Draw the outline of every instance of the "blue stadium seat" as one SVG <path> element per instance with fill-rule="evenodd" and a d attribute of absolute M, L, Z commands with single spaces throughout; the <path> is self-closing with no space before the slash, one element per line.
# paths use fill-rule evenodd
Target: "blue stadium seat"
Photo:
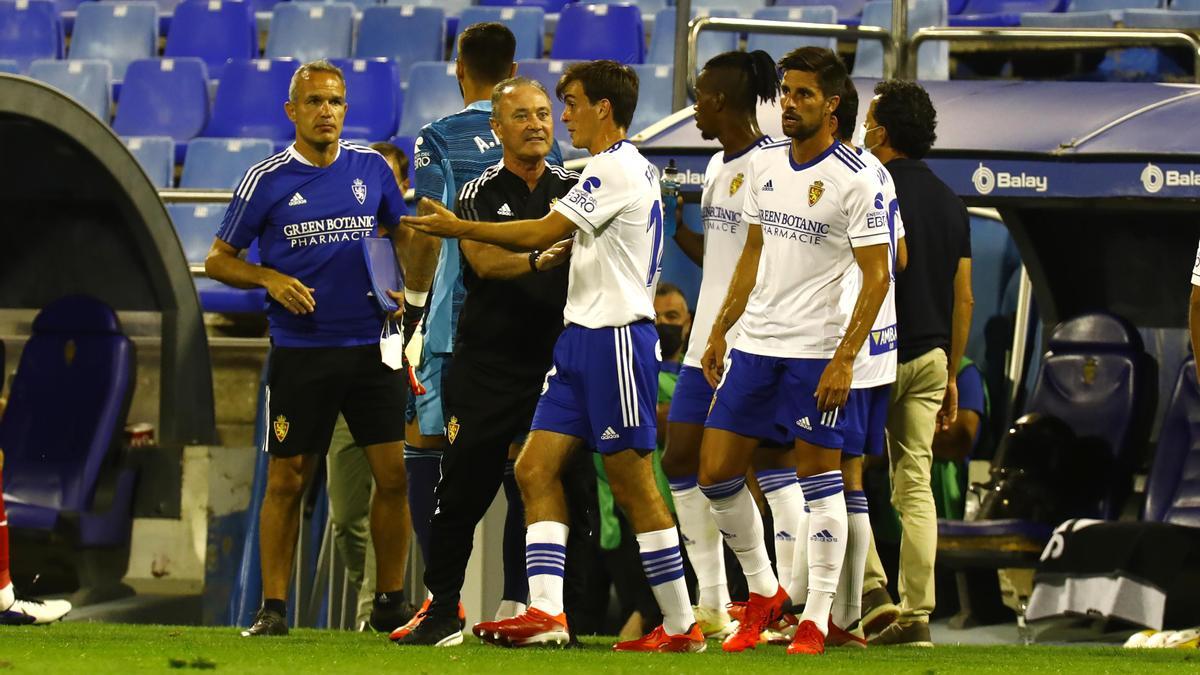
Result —
<path fill-rule="evenodd" d="M 128 66 L 120 101 L 113 124 L 114 131 L 123 136 L 169 136 L 178 144 L 173 155 L 181 163 L 187 141 L 199 135 L 208 123 L 209 99 L 207 73 L 204 61 L 198 58 L 165 58 L 134 61 Z"/>
<path fill-rule="evenodd" d="M 664 65 L 646 64 L 633 66 L 639 78 L 639 95 L 632 124 L 628 131 L 631 135 L 642 130 L 672 113 L 672 88 L 674 67 Z"/>
<path fill-rule="evenodd" d="M 473 0 L 384 0 L 383 4 L 389 6 L 398 6 L 409 5 L 423 7 L 437 7 L 442 9 L 448 17 L 458 17 L 463 9 L 476 4 Z"/>
<path fill-rule="evenodd" d="M 1013 27 L 1021 25 L 1021 14 L 1027 12 L 1060 12 L 1065 8 L 1066 0 L 958 0 L 950 9 L 949 26 L 971 26 L 984 27 L 990 26 Z"/>
<path fill-rule="evenodd" d="M 737 12 L 737 16 L 750 17 L 754 11 L 770 4 L 767 0 L 693 0 L 692 5 L 692 9 L 732 9 Z"/>
<path fill-rule="evenodd" d="M 917 75 L 919 80 L 945 80 L 949 78 L 949 44 L 943 41 L 935 41 L 921 45 L 917 55 Z M 920 28 L 947 25 L 948 12 L 946 0 L 912 0 L 909 5 L 908 28 L 910 38 Z M 883 78 L 883 48 L 877 40 L 859 40 L 857 47 L 853 73 L 854 77 L 871 78 Z M 864 7 L 861 24 L 865 26 L 878 26 L 891 30 L 891 0 L 870 0 Z"/>
<path fill-rule="evenodd" d="M 423 126 L 435 120 L 463 109 L 463 100 L 455 74 L 455 64 L 451 62 L 424 62 L 414 64 L 410 73 L 409 83 L 418 83 L 419 96 L 417 90 L 411 90 L 404 99 L 398 135 L 416 137 Z"/>
<path fill-rule="evenodd" d="M 656 14 L 647 57 L 645 63 L 670 65 L 674 64 L 675 28 L 675 8 L 671 7 L 660 11 Z M 738 32 L 715 32 L 705 31 L 700 34 L 697 46 L 697 72 L 710 59 L 718 54 L 728 51 L 735 51 L 738 47 Z M 731 9 L 717 9 L 698 11 L 693 8 L 692 15 L 693 19 L 699 16 L 710 16 L 716 18 L 733 18 L 737 16 L 736 11 Z"/>
<path fill-rule="evenodd" d="M 673 6 L 675 1 L 661 0 L 640 0 L 636 3 L 632 3 L 631 0 L 587 0 L 588 3 L 593 4 L 636 4 L 644 16 L 653 16 L 659 11 L 669 6 Z"/>
<path fill-rule="evenodd" d="M 118 465 L 115 451 L 120 447 L 126 419 L 135 384 L 136 357 L 133 343 L 124 335 L 114 310 L 92 297 L 78 295 L 60 298 L 42 309 L 33 322 L 32 334 L 22 351 L 5 413 L 0 422 L 0 446 L 5 449 L 4 496 L 9 524 L 12 528 L 65 535 L 79 547 L 117 546 L 128 542 L 132 521 L 131 512 L 136 472 Z"/>
<path fill-rule="evenodd" d="M 1133 9 L 1156 9 L 1165 6 L 1165 0 L 1071 0 L 1067 9 L 1068 13 L 1103 11 L 1109 12 L 1114 22 L 1122 20 L 1124 10 Z"/>
<path fill-rule="evenodd" d="M 185 204 L 168 204 L 167 209 L 186 258 L 191 265 L 202 264 L 210 248 L 221 223 L 225 210 L 223 206 L 215 204 Z M 267 299 L 265 289 L 237 289 L 203 276 L 195 276 L 194 280 L 202 310 L 206 312 L 225 313 L 263 313 Z M 247 261 L 259 262 L 257 242 L 252 242 L 247 251 Z"/>
<path fill-rule="evenodd" d="M 136 159 L 154 185 L 159 188 L 167 188 L 172 187 L 175 162 L 175 143 L 173 139 L 167 136 L 133 136 L 123 138 L 126 147 Z"/>
<path fill-rule="evenodd" d="M 180 188 L 231 190 L 235 188 L 249 167 L 271 155 L 274 148 L 272 141 L 268 139 L 240 138 L 197 138 L 189 142 L 180 182 Z"/>
<path fill-rule="evenodd" d="M 334 60 L 343 71 L 346 82 L 348 107 L 342 133 L 343 138 L 362 138 L 370 141 L 385 140 L 391 137 L 397 129 L 399 108 L 398 101 L 401 90 L 395 64 L 383 59 Z"/>
<path fill-rule="evenodd" d="M 566 5 L 575 2 L 575 0 L 479 0 L 478 6 L 501 7 L 519 6 L 528 7 L 532 7 L 541 9 L 546 13 L 556 13 L 561 12 Z"/>
<path fill-rule="evenodd" d="M 1028 12 L 1020 15 L 1021 25 L 1028 27 L 1051 28 L 1112 28 L 1114 23 L 1111 12 L 1105 10 L 1095 11 L 1060 13 Z"/>
<path fill-rule="evenodd" d="M 355 7 L 347 2 L 319 3 L 299 2 L 280 3 L 275 7 L 264 55 L 268 58 L 293 58 L 303 63 L 322 58 L 348 58 L 351 53 Z"/>
<path fill-rule="evenodd" d="M 836 8 L 839 21 L 844 21 L 860 16 L 866 0 L 775 0 L 774 7 L 794 7 L 831 5 Z"/>
<path fill-rule="evenodd" d="M 1170 9 L 1177 11 L 1200 11 L 1200 0 L 1173 0 L 1170 4 Z"/>
<path fill-rule="evenodd" d="M 349 2 L 355 6 L 358 11 L 362 11 L 369 7 L 380 4 L 377 0 L 336 0 L 342 2 Z M 316 2 L 327 3 L 335 1 L 335 0 L 292 0 L 296 2 Z"/>
<path fill-rule="evenodd" d="M 255 13 L 262 12 L 272 12 L 276 5 L 287 0 L 250 0 L 250 5 Z"/>
<path fill-rule="evenodd" d="M 397 64 L 401 81 L 407 81 L 413 63 L 425 61 L 439 61 L 443 59 L 445 40 L 445 18 L 443 9 L 436 7 L 388 6 L 377 6 L 364 9 L 355 52 L 356 58 L 389 58 Z"/>
<path fill-rule="evenodd" d="M 158 41 L 158 9 L 156 3 L 143 1 L 123 2 L 87 2 L 78 7 L 74 30 L 68 55 L 70 59 L 104 59 L 112 64 L 112 75 L 115 80 L 122 81 L 128 64 L 134 60 L 152 58 L 157 55 Z"/>
<path fill-rule="evenodd" d="M 19 72 L 26 72 L 33 60 L 62 58 L 63 36 L 55 4 L 47 0 L 30 0 L 26 2 L 0 2 L 0 58 L 12 60 L 17 63 Z"/>
<path fill-rule="evenodd" d="M 258 41 L 253 8 L 249 3 L 232 0 L 187 0 L 176 7 L 174 27 L 167 35 L 164 56 L 169 58 L 190 57 L 201 57 L 207 65 L 208 76 L 220 81 L 227 59 L 247 59 L 257 57 Z"/>
<path fill-rule="evenodd" d="M 1148 521 L 1173 523 L 1193 527 L 1200 527 L 1200 428 L 1194 422 L 1200 409 L 1200 389 L 1196 379 L 1194 358 L 1188 358 L 1179 368 L 1175 386 L 1162 421 L 1152 467 L 1146 485 L 1146 501 L 1143 519 Z"/>
<path fill-rule="evenodd" d="M 595 5 L 569 4 L 561 11 L 550 55 L 552 59 L 569 60 L 610 59 L 629 64 L 643 63 L 645 59 L 644 31 L 641 14 L 637 7 L 632 5 Z"/>
<path fill-rule="evenodd" d="M 38 60 L 31 63 L 28 76 L 46 83 L 66 93 L 107 124 L 110 118 L 112 67 L 109 62 L 101 60 L 74 60 L 70 61 Z"/>
<path fill-rule="evenodd" d="M 16 60 L 8 59 L 0 59 L 0 73 L 18 74 L 21 72 L 20 65 Z"/>
<path fill-rule="evenodd" d="M 1167 28 L 1200 29 L 1200 11 L 1193 11 L 1170 9 L 1166 10 L 1156 9 L 1132 9 L 1124 11 L 1124 26 L 1131 28 Z"/>
<path fill-rule="evenodd" d="M 815 46 L 835 50 L 837 46 L 836 38 L 827 38 L 791 35 L 771 35 L 760 33 L 748 33 L 746 51 L 760 50 L 767 51 L 776 61 L 793 49 L 805 46 Z M 816 5 L 800 7 L 778 7 L 762 8 L 755 11 L 752 18 L 763 20 L 832 24 L 837 23 L 837 8 L 827 5 Z"/>
<path fill-rule="evenodd" d="M 295 61 L 285 60 L 239 60 L 229 62 L 217 91 L 210 121 L 202 135 L 210 137 L 235 138 L 268 138 L 278 141 L 294 138 L 295 130 L 284 110 L 284 104 L 287 100 L 291 77 L 300 64 Z"/>
<path fill-rule="evenodd" d="M 555 89 L 564 69 L 573 61 L 551 60 L 528 60 L 518 62 L 518 75 L 536 80 L 545 87 L 552 100 L 552 108 L 557 111 L 554 116 L 554 137 L 562 146 L 564 150 L 571 148 L 570 138 L 565 126 L 561 119 L 561 104 L 557 103 Z"/>
<path fill-rule="evenodd" d="M 544 49 L 544 11 L 538 7 L 470 7 L 463 10 L 455 37 L 452 58 L 457 58 L 457 49 L 458 35 L 465 27 L 482 22 L 498 22 L 507 26 L 514 34 L 516 38 L 515 60 L 538 59 L 542 57 Z"/>

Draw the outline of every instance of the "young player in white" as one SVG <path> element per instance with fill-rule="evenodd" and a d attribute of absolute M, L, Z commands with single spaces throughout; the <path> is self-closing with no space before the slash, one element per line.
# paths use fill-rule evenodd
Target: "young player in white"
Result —
<path fill-rule="evenodd" d="M 829 615 L 845 551 L 847 520 L 840 465 L 844 419 L 840 413 L 852 383 L 854 359 L 866 340 L 889 285 L 887 216 L 874 202 L 881 185 L 852 152 L 832 137 L 830 120 L 848 76 L 843 62 L 830 50 L 804 46 L 780 60 L 782 127 L 790 141 L 762 147 L 749 162 L 743 220 L 749 227 L 746 245 L 702 361 L 706 377 L 719 384 L 703 437 L 699 481 L 726 542 L 739 557 L 751 593 L 738 629 L 722 646 L 729 652 L 756 647 L 761 630 L 778 618 L 789 599 L 771 569 L 763 540 L 762 521 L 743 480 L 758 438 L 784 437 L 795 441 L 798 477 L 811 513 L 807 537 L 810 591 L 789 653 L 822 654 Z M 863 284 L 848 322 L 841 309 L 842 280 L 856 266 L 862 270 Z M 726 362 L 725 331 L 741 318 L 740 332 Z"/>
<path fill-rule="evenodd" d="M 714 390 L 704 377 L 700 362 L 709 334 L 746 240 L 746 226 L 741 222 L 747 164 L 754 151 L 771 140 L 760 131 L 756 116 L 758 101 L 775 101 L 779 85 L 774 62 L 765 51 L 723 53 L 708 61 L 696 80 L 695 122 L 705 140 L 717 138 L 724 149 L 713 155 L 706 170 L 701 202 L 704 236 L 683 227 L 676 230 L 675 239 L 685 251 L 702 261 L 703 274 L 694 327 L 670 407 L 666 449 L 661 463 L 670 483 L 677 519 L 700 590 L 695 615 L 706 636 L 723 636 L 731 627 L 727 606 L 730 602 L 720 535 L 697 483 L 701 438 Z M 786 470 L 792 487 L 798 490 L 794 470 Z M 787 564 L 792 564 L 789 548 Z"/>
<path fill-rule="evenodd" d="M 531 601 L 528 611 L 514 618 L 477 624 L 473 632 L 483 640 L 507 646 L 566 641 L 569 634 L 562 600 L 568 513 L 560 476 L 574 451 L 591 446 L 601 453 L 615 499 L 635 530 L 646 575 L 664 616 L 664 624 L 642 638 L 616 644 L 617 651 L 704 651 L 704 636 L 695 622 L 683 576 L 683 563 L 673 519 L 657 489 L 650 453 L 656 446 L 655 410 L 660 357 L 652 303 L 661 261 L 664 231 L 657 170 L 624 138 L 637 100 L 637 76 L 630 67 L 606 60 L 575 64 L 567 69 L 555 90 L 565 107 L 562 117 L 576 147 L 586 148 L 594 155 L 575 187 L 542 219 L 492 223 L 464 222 L 440 208 L 433 215 L 401 221 L 428 232 L 526 250 L 544 249 L 574 233 L 564 331 L 559 339 L 528 438 L 516 466 L 527 515 L 527 565 Z"/>

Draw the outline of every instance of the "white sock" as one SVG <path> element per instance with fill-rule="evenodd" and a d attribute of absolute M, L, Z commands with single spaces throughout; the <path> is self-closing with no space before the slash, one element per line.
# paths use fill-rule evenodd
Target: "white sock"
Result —
<path fill-rule="evenodd" d="M 809 577 L 808 562 L 808 537 L 810 514 L 808 506 L 803 500 L 803 495 L 801 490 L 801 502 L 795 530 L 801 540 L 794 546 L 792 566 L 792 578 L 786 588 L 793 601 L 794 606 L 801 606 L 797 603 L 805 602 L 808 594 L 808 581 Z"/>
<path fill-rule="evenodd" d="M 793 562 L 797 539 L 803 540 L 797 527 L 804 505 L 803 495 L 798 483 L 795 470 L 791 468 L 756 472 L 756 478 L 771 510 L 774 528 L 773 538 L 775 547 L 777 576 L 781 584 L 787 589 L 792 583 L 794 571 Z"/>
<path fill-rule="evenodd" d="M 762 521 L 753 497 L 745 487 L 745 477 L 740 476 L 709 486 L 701 486 L 701 490 L 709 500 L 711 513 L 726 543 L 737 556 L 746 578 L 749 591 L 762 596 L 771 597 L 778 591 L 779 584 L 771 567 L 769 556 L 765 545 Z"/>
<path fill-rule="evenodd" d="M 636 538 L 644 571 L 664 618 L 663 627 L 669 635 L 682 635 L 687 633 L 695 621 L 684 576 L 683 560 L 680 551 L 677 531 L 673 528 L 637 534 Z"/>
<path fill-rule="evenodd" d="M 686 479 L 670 479 L 671 491 L 683 543 L 696 576 L 699 588 L 698 605 L 706 608 L 723 611 L 730 601 L 724 563 L 724 554 L 719 531 L 709 509 L 709 502 L 696 484 L 696 480 L 693 476 Z"/>
<path fill-rule="evenodd" d="M 834 624 L 845 629 L 861 618 L 861 599 L 863 592 L 865 569 L 872 534 L 866 497 L 864 491 L 851 491 L 846 493 L 846 498 L 848 517 L 848 537 L 846 554 L 833 609 Z"/>
<path fill-rule="evenodd" d="M 9 583 L 0 589 L 0 611 L 5 611 L 9 609 L 15 601 L 15 592 L 12 583 Z"/>
<path fill-rule="evenodd" d="M 809 589 L 802 620 L 812 620 L 822 633 L 827 634 L 828 620 L 846 552 L 846 543 L 848 527 L 846 506 L 841 470 L 835 470 L 813 476 L 799 479 L 810 513 L 808 538 L 809 576 Z"/>
<path fill-rule="evenodd" d="M 566 558 L 566 543 L 569 529 L 567 525 L 552 521 L 541 521 L 528 525 L 526 536 L 526 562 L 531 602 L 530 606 L 553 616 L 558 616 L 564 612 L 563 597 L 563 580 Z"/>

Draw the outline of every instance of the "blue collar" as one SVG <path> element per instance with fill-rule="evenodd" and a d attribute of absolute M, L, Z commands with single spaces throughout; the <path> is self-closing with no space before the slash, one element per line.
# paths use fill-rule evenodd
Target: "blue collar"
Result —
<path fill-rule="evenodd" d="M 616 142 L 608 148 L 598 154 L 605 154 L 603 153 L 613 152 L 618 149 L 621 145 L 630 142 L 626 139 L 621 139 Z"/>
<path fill-rule="evenodd" d="M 797 164 L 791 152 L 791 147 L 790 143 L 786 146 L 790 164 L 795 171 L 801 171 L 811 167 L 819 163 L 838 148 L 842 144 L 835 138 L 833 143 L 825 150 L 813 159 L 803 164 Z"/>
<path fill-rule="evenodd" d="M 724 154 L 722 159 L 724 163 L 727 163 L 742 156 L 763 144 L 770 141 L 770 137 L 763 135 L 758 138 L 745 148 L 732 154 Z"/>
<path fill-rule="evenodd" d="M 488 112 L 492 112 L 492 103 L 490 99 L 486 99 L 480 100 L 467 105 L 465 109 L 468 110 L 476 110 Z"/>

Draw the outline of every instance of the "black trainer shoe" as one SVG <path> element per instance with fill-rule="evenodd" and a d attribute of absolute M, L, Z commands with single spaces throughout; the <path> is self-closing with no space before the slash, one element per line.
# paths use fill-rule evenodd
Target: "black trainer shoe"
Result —
<path fill-rule="evenodd" d="M 408 623 L 417 614 L 417 608 L 409 602 L 401 600 L 375 601 L 368 622 L 371 628 L 377 632 L 390 634 L 396 629 Z"/>
<path fill-rule="evenodd" d="M 463 642 L 462 625 L 457 616 L 441 616 L 425 613 L 420 616 L 420 621 L 413 630 L 400 638 L 393 640 L 394 644 L 444 647 L 461 645 Z"/>
<path fill-rule="evenodd" d="M 888 591 L 884 588 L 878 587 L 864 594 L 861 604 L 862 615 L 861 624 L 864 635 L 878 635 L 899 618 L 900 612 L 899 607 L 893 603 Z"/>
<path fill-rule="evenodd" d="M 260 636 L 288 636 L 288 629 L 286 617 L 276 612 L 264 609 L 260 609 L 252 626 L 245 630 L 241 631 L 241 636 L 245 637 Z"/>
<path fill-rule="evenodd" d="M 868 640 L 868 645 L 872 647 L 883 646 L 900 646 L 929 647 L 933 646 L 927 621 L 915 621 L 904 623 L 897 621 L 888 626 L 878 635 Z"/>

